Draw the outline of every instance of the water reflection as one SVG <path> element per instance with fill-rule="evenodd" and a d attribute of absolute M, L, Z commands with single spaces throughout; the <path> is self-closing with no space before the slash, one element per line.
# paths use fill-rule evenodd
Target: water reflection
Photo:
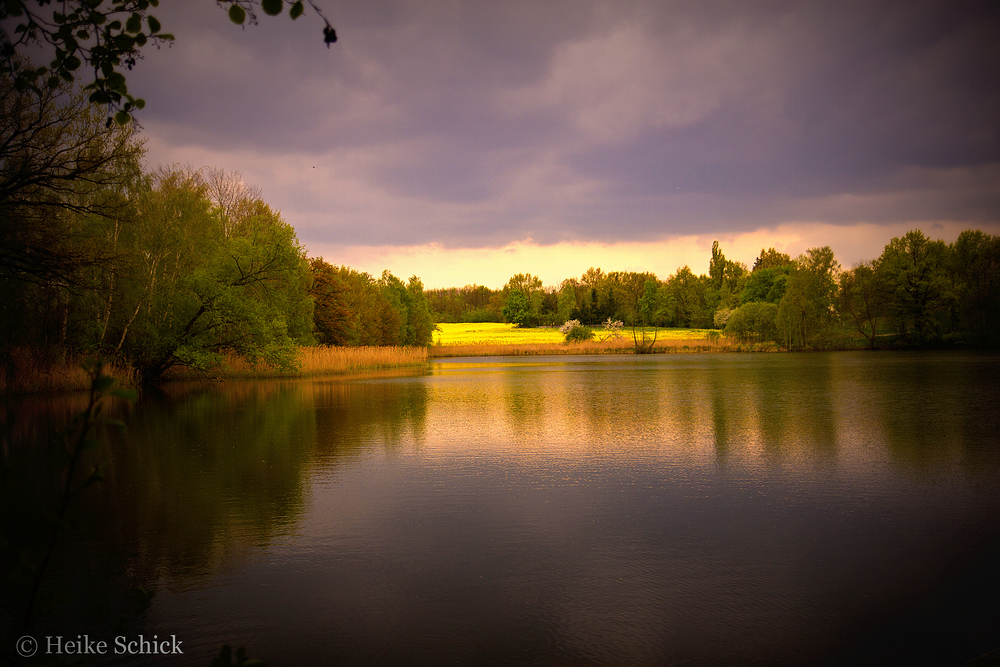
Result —
<path fill-rule="evenodd" d="M 66 588 L 77 600 L 48 615 L 45 626 L 76 634 L 82 618 L 128 618 L 134 629 L 184 635 L 193 663 L 206 662 L 223 641 L 246 645 L 271 664 L 417 664 L 421 662 L 587 664 L 806 664 L 840 654 L 917 602 L 939 611 L 907 638 L 933 638 L 939 618 L 966 614 L 983 641 L 999 644 L 997 614 L 977 607 L 983 597 L 962 597 L 961 604 L 927 603 L 951 578 L 982 570 L 958 564 L 998 536 L 995 519 L 1000 508 L 1000 429 L 996 355 L 773 354 L 436 361 L 429 373 L 343 380 L 177 385 L 147 396 L 127 416 L 128 432 L 105 435 L 106 482 L 84 499 L 80 523 L 52 574 L 50 589 Z M 8 461 L 26 466 L 31 482 L 9 517 L 22 517 L 59 489 L 36 452 L 44 410 L 23 403 L 8 410 Z M 975 650 L 975 643 L 916 650 L 915 664 Z M 147 612 L 134 611 L 128 594 L 139 583 L 157 592 Z M 979 591 L 1000 593 L 1000 582 L 982 575 Z"/>
<path fill-rule="evenodd" d="M 775 354 L 766 365 L 752 357 L 719 358 L 679 357 L 646 359 L 626 356 L 616 360 L 542 361 L 478 366 L 441 363 L 431 386 L 434 408 L 442 411 L 444 423 L 486 423 L 502 439 L 501 448 L 515 441 L 532 450 L 600 451 L 613 447 L 642 448 L 686 462 L 703 460 L 709 440 L 714 461 L 722 466 L 731 455 L 741 460 L 766 456 L 774 462 L 804 458 L 832 461 L 838 456 L 838 430 L 847 427 L 837 412 L 842 392 L 831 355 L 792 356 Z M 494 414 L 498 395 L 505 410 Z"/>
<path fill-rule="evenodd" d="M 378 443 L 384 451 L 400 451 L 402 447 L 419 448 L 424 440 L 425 422 L 427 410 L 427 390 L 423 383 L 406 381 L 398 376 L 350 382 L 332 380 L 303 383 L 299 386 L 302 399 L 309 402 L 315 415 L 317 430 L 316 438 L 317 454 L 324 464 L 336 465 L 338 459 L 354 457 L 373 443 Z"/>
<path fill-rule="evenodd" d="M 111 518 L 116 537 L 130 550 L 133 567 L 152 578 L 178 578 L 211 573 L 235 550 L 264 545 L 294 524 L 303 511 L 303 473 L 312 455 L 317 431 L 313 409 L 296 387 L 274 383 L 173 387 L 145 396 L 131 416 L 127 432 L 110 439 L 103 508 Z"/>

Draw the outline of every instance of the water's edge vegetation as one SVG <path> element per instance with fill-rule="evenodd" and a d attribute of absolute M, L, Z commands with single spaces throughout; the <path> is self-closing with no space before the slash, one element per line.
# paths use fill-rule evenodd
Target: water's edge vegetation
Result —
<path fill-rule="evenodd" d="M 163 381 L 212 380 L 233 380 L 257 378 L 300 378 L 348 375 L 389 369 L 419 367 L 428 361 L 428 349 L 423 347 L 377 346 L 352 347 L 304 346 L 298 349 L 294 366 L 278 366 L 261 363 L 251 363 L 235 354 L 226 354 L 220 364 L 208 370 L 180 367 L 172 369 L 164 375 Z M 14 378 L 0 372 L 0 392 L 18 394 L 53 392 L 84 391 L 90 387 L 91 378 L 85 368 L 86 360 L 81 359 L 45 364 L 30 360 Z M 121 386 L 135 387 L 141 384 L 141 379 L 129 365 L 111 363 L 103 371 Z"/>
<path fill-rule="evenodd" d="M 711 353 L 761 353 L 831 351 L 856 351 L 869 349 L 868 340 L 850 331 L 840 331 L 807 348 L 790 349 L 771 340 L 751 340 L 728 333 L 724 330 L 644 327 L 609 335 L 598 330 L 591 339 L 571 341 L 555 327 L 522 327 L 501 323 L 442 323 L 435 326 L 433 344 L 425 346 L 342 346 L 314 345 L 297 347 L 295 363 L 284 365 L 252 362 L 232 352 L 225 353 L 220 363 L 207 369 L 177 366 L 163 374 L 161 382 L 201 380 L 223 381 L 240 379 L 340 377 L 361 375 L 395 369 L 417 369 L 438 358 L 521 356 L 607 355 Z M 0 393 L 9 394 L 85 391 L 90 385 L 86 357 L 43 363 L 24 352 L 19 359 L 18 372 L 12 375 L 0 368 Z M 138 387 L 143 383 L 140 375 L 129 364 L 108 362 L 104 371 L 121 386 Z M 903 345 L 886 338 L 885 349 L 910 349 Z M 638 344 L 644 340 L 647 345 L 641 350 Z"/>

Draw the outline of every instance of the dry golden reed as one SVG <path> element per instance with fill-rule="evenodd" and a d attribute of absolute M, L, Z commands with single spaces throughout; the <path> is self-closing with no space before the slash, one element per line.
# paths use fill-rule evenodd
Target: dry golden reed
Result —
<path fill-rule="evenodd" d="M 36 358 L 27 348 L 18 348 L 11 352 L 11 366 L 6 368 L 0 367 L 0 394 L 22 394 L 86 390 L 90 388 L 90 375 L 82 368 L 83 356 L 54 361 L 47 361 Z M 104 372 L 116 379 L 116 386 L 136 386 L 139 378 L 132 368 L 125 364 L 112 362 L 105 366 Z"/>
<path fill-rule="evenodd" d="M 313 346 L 300 348 L 298 370 L 282 370 L 263 364 L 254 365 L 235 355 L 227 355 L 221 367 L 208 372 L 196 371 L 184 368 L 174 368 L 166 374 L 166 379 L 301 377 L 350 374 L 368 371 L 420 366 L 428 360 L 426 348 L 390 347 L 337 347 Z M 36 359 L 27 349 L 19 349 L 12 352 L 12 369 L 0 368 L 0 394 L 21 394 L 82 391 L 90 388 L 90 378 L 81 365 L 83 357 L 54 362 Z M 116 378 L 116 386 L 138 386 L 140 379 L 132 367 L 122 363 L 112 362 L 105 367 L 105 372 Z"/>
<path fill-rule="evenodd" d="M 372 370 L 387 369 L 423 365 L 428 359 L 426 348 L 402 347 L 351 347 L 309 346 L 300 348 L 297 370 L 283 370 L 263 364 L 252 364 L 235 355 L 227 355 L 221 368 L 206 375 L 225 378 L 300 377 L 311 377 L 327 375 L 339 375 Z M 179 369 L 170 374 L 171 379 L 187 379 L 207 376 L 203 373 Z"/>
<path fill-rule="evenodd" d="M 428 359 L 427 349 L 423 347 L 341 347 L 315 346 L 301 348 L 301 366 L 299 374 L 308 376 L 317 375 L 350 373 L 372 369 L 381 369 L 423 365 Z"/>

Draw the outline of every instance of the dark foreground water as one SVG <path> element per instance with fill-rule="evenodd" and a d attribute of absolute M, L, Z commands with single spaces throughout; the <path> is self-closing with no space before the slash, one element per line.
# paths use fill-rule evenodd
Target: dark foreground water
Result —
<path fill-rule="evenodd" d="M 94 456 L 104 463 L 105 481 L 82 494 L 73 529 L 45 574 L 43 597 L 27 634 L 52 647 L 52 637 L 104 639 L 107 651 L 80 664 L 208 664 L 226 642 L 272 665 L 735 665 L 894 664 L 960 665 L 1000 643 L 1000 356 L 988 354 L 806 354 L 516 358 L 435 361 L 425 373 L 401 377 L 169 387 L 126 412 L 127 433 L 108 433 Z M 8 407 L 5 446 L 10 466 L 7 522 L 24 522 L 24 543 L 45 541 L 31 508 L 48 502 L 56 487 L 37 442 L 73 405 L 29 402 Z M 21 660 L 14 652 L 24 590 L 12 585 L 4 595 L 4 654 L 24 665 L 52 663 L 53 655 Z M 113 655 L 139 637 L 182 641 L 183 655 Z M 137 586 L 154 594 L 145 605 Z"/>

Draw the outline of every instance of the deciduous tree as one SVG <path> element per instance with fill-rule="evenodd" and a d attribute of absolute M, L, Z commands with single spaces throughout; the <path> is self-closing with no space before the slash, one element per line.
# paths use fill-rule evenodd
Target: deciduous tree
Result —
<path fill-rule="evenodd" d="M 742 305 L 731 314 L 724 328 L 726 334 L 745 342 L 759 342 L 776 340 L 778 333 L 776 321 L 779 308 L 777 304 L 765 302 L 750 302 Z"/>
<path fill-rule="evenodd" d="M 146 196 L 139 203 L 129 298 L 121 299 L 126 315 L 117 348 L 130 358 L 147 381 L 158 377 L 173 366 L 180 365 L 205 370 L 219 364 L 227 351 L 249 360 L 288 369 L 295 364 L 295 343 L 311 341 L 312 302 L 308 298 L 309 271 L 293 229 L 265 205 L 228 239 L 207 195 L 207 187 L 199 171 L 165 170 L 156 174 Z"/>
<path fill-rule="evenodd" d="M 531 326 L 537 323 L 541 309 L 543 293 L 541 279 L 531 274 L 515 274 L 508 281 L 504 287 L 505 303 L 503 314 L 506 320 L 519 326 Z"/>
<path fill-rule="evenodd" d="M 958 300 L 961 324 L 970 342 L 982 345 L 1000 345 L 1000 237 L 988 235 L 978 230 L 968 230 L 962 232 L 952 246 L 951 255 L 958 287 Z"/>
<path fill-rule="evenodd" d="M 65 87 L 42 91 L 38 96 L 17 90 L 9 79 L 0 76 L 0 269 L 8 279 L 25 281 L 73 283 L 75 270 L 102 259 L 83 252 L 81 215 L 113 216 L 121 200 L 104 196 L 105 191 L 123 189 L 138 177 L 143 146 L 132 129 L 106 128 L 83 97 L 71 94 Z"/>
<path fill-rule="evenodd" d="M 896 326 L 897 332 L 907 340 L 919 345 L 940 339 L 946 327 L 949 307 L 956 297 L 947 273 L 949 260 L 947 247 L 943 241 L 931 241 L 920 230 L 912 230 L 902 237 L 894 238 L 887 244 L 879 261 L 884 267 L 890 293 L 888 307 Z"/>
<path fill-rule="evenodd" d="M 879 324 L 886 315 L 890 293 L 883 265 L 878 261 L 867 261 L 859 264 L 851 270 L 841 273 L 839 277 L 838 308 L 844 317 L 850 321 L 869 342 L 869 349 L 874 349 L 879 329 Z"/>
<path fill-rule="evenodd" d="M 829 246 L 810 249 L 796 260 L 789 275 L 785 293 L 780 303 L 777 317 L 779 332 L 787 347 L 805 347 L 813 336 L 826 329 L 832 321 L 834 296 L 836 292 L 836 278 L 839 267 Z"/>

